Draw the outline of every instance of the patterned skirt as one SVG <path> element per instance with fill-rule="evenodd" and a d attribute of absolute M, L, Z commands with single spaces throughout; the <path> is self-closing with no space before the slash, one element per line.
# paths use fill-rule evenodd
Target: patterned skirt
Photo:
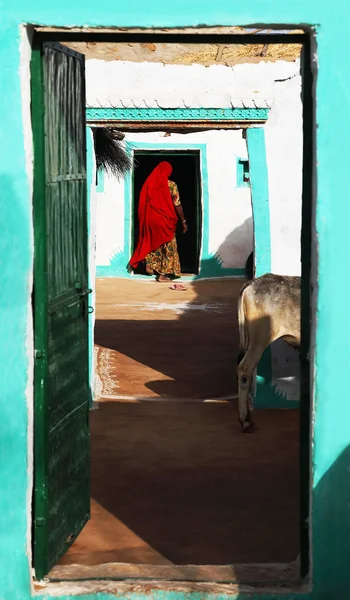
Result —
<path fill-rule="evenodd" d="M 149 274 L 156 274 L 167 275 L 175 277 L 181 277 L 181 269 L 177 245 L 176 236 L 169 242 L 164 244 L 156 250 L 148 254 L 145 258 L 146 269 Z"/>

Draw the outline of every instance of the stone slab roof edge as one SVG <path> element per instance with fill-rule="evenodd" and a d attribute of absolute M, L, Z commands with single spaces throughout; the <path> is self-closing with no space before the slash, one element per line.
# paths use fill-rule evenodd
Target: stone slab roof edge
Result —
<path fill-rule="evenodd" d="M 181 109 L 186 108 L 190 109 L 195 108 L 212 108 L 216 109 L 225 108 L 271 108 L 275 99 L 262 97 L 238 98 L 225 95 L 221 97 L 202 94 L 197 97 L 179 99 L 170 97 L 166 98 L 149 99 L 121 98 L 115 101 L 101 98 L 97 99 L 89 98 L 87 104 L 87 108 L 131 108 L 140 109 L 144 108 Z"/>

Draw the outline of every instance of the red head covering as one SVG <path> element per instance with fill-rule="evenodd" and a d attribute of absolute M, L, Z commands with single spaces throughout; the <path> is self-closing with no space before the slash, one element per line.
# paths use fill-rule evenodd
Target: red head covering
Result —
<path fill-rule="evenodd" d="M 168 183 L 168 179 L 172 172 L 172 166 L 167 161 L 161 161 L 146 180 L 141 190 L 138 210 L 139 222 L 139 241 L 130 262 L 131 267 L 135 268 L 140 261 L 143 260 L 148 253 L 154 251 L 167 242 L 170 242 L 174 238 L 177 222 L 177 218 L 176 213 L 169 189 Z"/>

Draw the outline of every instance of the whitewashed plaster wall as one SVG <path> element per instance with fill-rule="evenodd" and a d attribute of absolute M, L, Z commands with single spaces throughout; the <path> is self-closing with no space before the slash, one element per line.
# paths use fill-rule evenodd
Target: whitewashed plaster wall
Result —
<path fill-rule="evenodd" d="M 265 126 L 265 132 L 269 185 L 270 230 L 271 234 L 271 272 L 288 275 L 301 275 L 301 249 L 300 245 L 301 223 L 302 189 L 302 153 L 303 147 L 302 122 L 301 79 L 298 70 L 285 81 L 279 81 L 275 83 L 274 92 L 274 102 L 267 122 Z"/>
<path fill-rule="evenodd" d="M 175 134 L 165 137 L 163 132 L 137 133 L 127 134 L 125 139 L 137 148 L 137 143 L 142 142 L 152 143 L 152 150 L 161 149 L 163 144 L 179 144 L 180 149 L 184 144 L 205 144 L 207 157 L 209 210 L 209 253 L 219 255 L 223 268 L 244 268 L 246 260 L 253 248 L 253 230 L 250 191 L 249 187 L 237 187 L 237 174 L 236 163 L 238 158 L 247 159 L 246 143 L 242 136 L 242 130 L 211 131 L 188 134 Z M 113 256 L 123 249 L 124 243 L 124 182 L 111 177 L 105 176 L 104 192 L 97 193 L 97 265 L 107 266 Z"/>
<path fill-rule="evenodd" d="M 87 106 L 92 107 L 154 107 L 167 108 L 186 107 L 190 108 L 271 107 L 265 128 L 269 191 L 271 247 L 271 270 L 275 273 L 300 275 L 300 247 L 302 174 L 302 113 L 300 63 L 279 61 L 272 63 L 243 64 L 232 67 L 216 66 L 205 67 L 198 65 L 186 66 L 151 63 L 109 62 L 90 60 L 86 63 L 87 83 Z M 236 168 L 235 156 L 246 157 L 246 146 L 239 131 L 212 131 L 185 135 L 173 135 L 165 141 L 207 144 L 209 197 L 209 251 L 220 253 L 224 267 L 241 267 L 252 246 L 251 208 L 247 189 L 235 189 Z M 106 177 L 105 194 L 98 194 L 97 231 L 97 265 L 108 265 L 111 257 L 123 245 L 124 217 L 124 184 Z M 280 401 L 298 400 L 299 395 L 299 362 L 296 353 L 281 340 L 272 345 L 272 385 Z M 163 134 L 159 132 L 127 135 L 129 141 L 150 141 L 157 144 L 164 140 Z"/>
<path fill-rule="evenodd" d="M 247 106 L 263 107 L 272 105 L 265 129 L 269 188 L 271 243 L 271 272 L 295 275 L 300 274 L 300 242 L 302 163 L 302 112 L 300 62 L 265 62 L 232 66 L 166 65 L 157 63 L 107 62 L 99 60 L 87 60 L 86 67 L 88 107 L 202 107 L 221 108 Z M 247 194 L 245 189 L 234 190 L 236 173 L 234 156 L 245 157 L 246 149 L 239 132 L 213 132 L 171 136 L 171 142 L 208 143 L 208 172 L 210 191 L 210 221 L 209 240 L 210 250 L 216 253 L 221 247 L 223 266 L 241 267 L 251 245 L 252 231 L 249 221 Z M 99 194 L 97 221 L 97 265 L 107 265 L 116 248 L 123 245 L 123 185 L 106 177 L 105 195 Z M 163 133 L 141 133 L 127 136 L 129 140 L 159 142 Z M 227 238 L 236 229 L 236 233 Z"/>
<path fill-rule="evenodd" d="M 124 181 L 111 176 L 106 173 L 104 175 L 104 187 L 102 192 L 96 191 L 96 266 L 109 266 L 112 257 L 122 252 L 124 245 L 124 221 L 125 217 L 124 194 Z"/>

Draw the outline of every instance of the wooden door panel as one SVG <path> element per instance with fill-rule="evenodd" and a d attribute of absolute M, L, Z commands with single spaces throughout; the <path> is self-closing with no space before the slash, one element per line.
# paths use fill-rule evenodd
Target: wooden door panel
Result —
<path fill-rule="evenodd" d="M 35 464 L 34 491 L 34 566 L 37 579 L 44 577 L 77 537 L 90 515 L 89 472 L 89 438 L 88 415 L 89 406 L 87 285 L 88 275 L 85 121 L 85 82 L 84 57 L 60 44 L 44 44 L 33 51 L 32 68 L 32 112 L 34 147 L 34 242 L 35 246 L 33 307 L 34 311 L 35 363 Z"/>

